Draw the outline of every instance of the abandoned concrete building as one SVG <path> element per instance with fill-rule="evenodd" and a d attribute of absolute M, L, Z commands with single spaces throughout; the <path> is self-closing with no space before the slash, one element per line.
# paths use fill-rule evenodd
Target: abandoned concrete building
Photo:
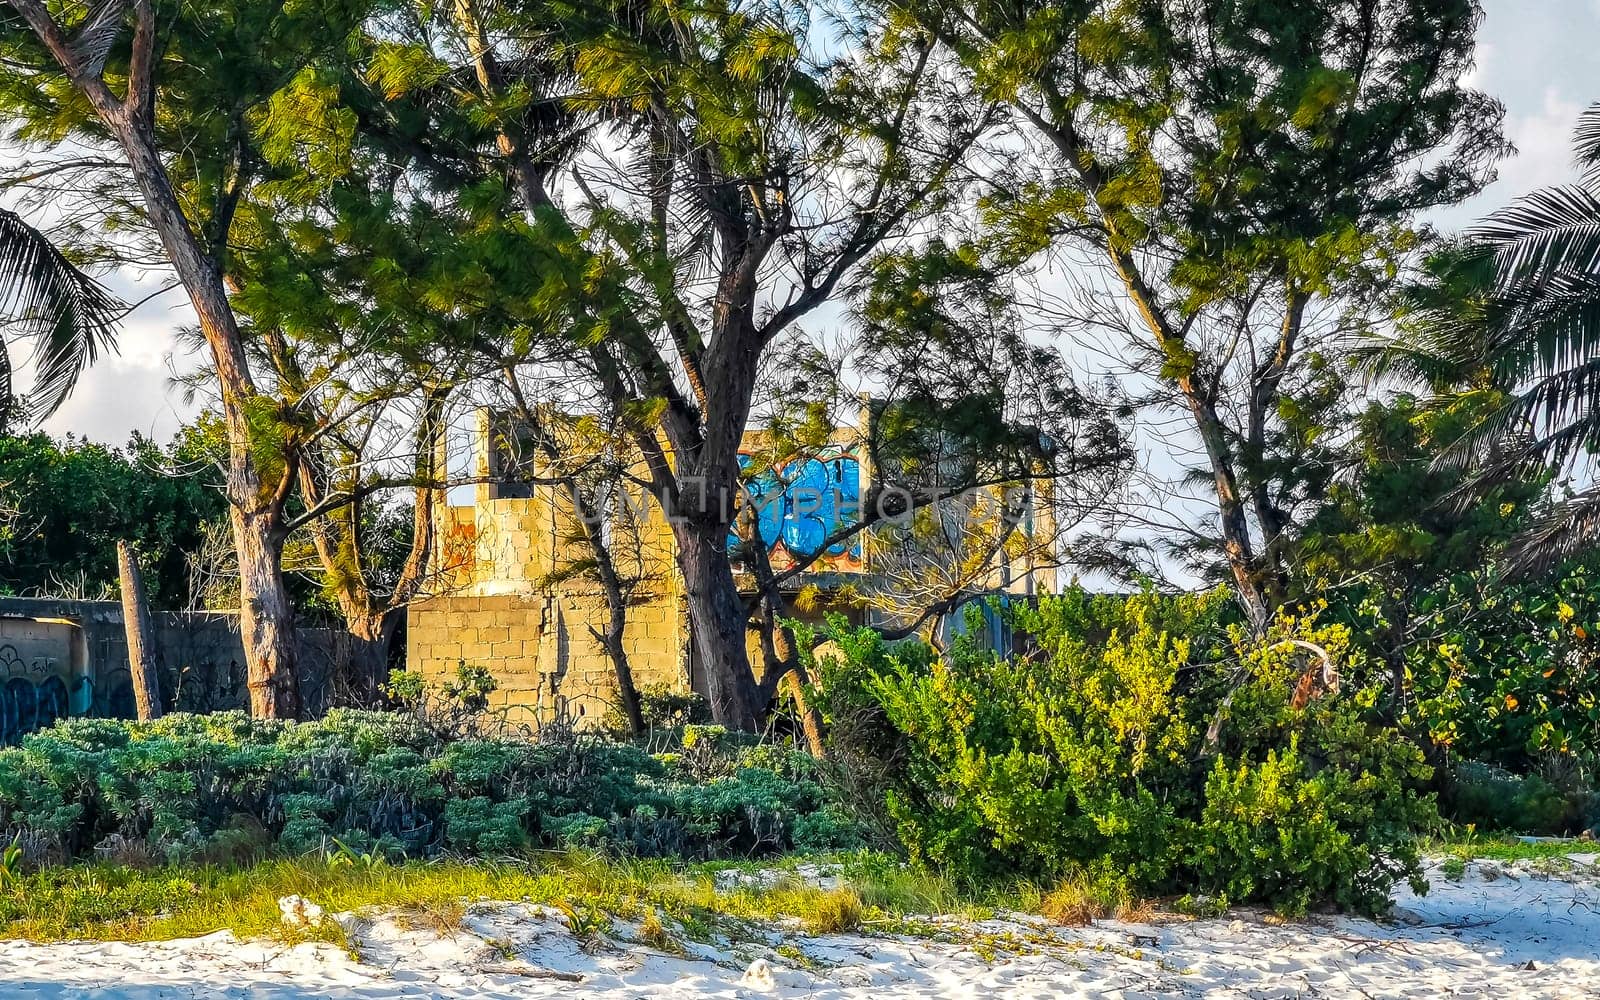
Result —
<path fill-rule="evenodd" d="M 513 724 L 537 725 L 561 715 L 584 727 L 602 723 L 615 701 L 615 671 L 600 637 L 608 619 L 607 603 L 576 525 L 570 493 L 526 476 L 513 446 L 518 432 L 505 415 L 479 411 L 472 446 L 476 472 L 472 503 L 442 506 L 434 534 L 433 565 L 439 569 L 426 598 L 410 604 L 405 632 L 407 668 L 430 678 L 453 677 L 463 663 L 487 668 L 498 681 L 492 704 Z M 860 601 L 859 596 L 891 597 L 917 585 L 900 542 L 885 544 L 876 528 L 818 551 L 840 527 L 850 524 L 873 479 L 856 431 L 847 430 L 808 454 L 774 462 L 762 434 L 746 435 L 747 458 L 769 470 L 756 477 L 758 532 L 773 570 L 782 572 L 799 556 L 817 557 L 784 588 L 822 598 L 795 604 L 799 617 L 816 617 L 818 606 L 842 611 L 854 620 L 894 624 L 894 600 Z M 121 604 L 111 601 L 0 598 L 0 746 L 65 716 L 132 716 L 133 698 Z M 614 496 L 606 512 L 607 549 L 629 584 L 624 642 L 637 687 L 703 692 L 702 673 L 694 655 L 683 582 L 675 564 L 673 533 L 659 507 L 639 494 L 627 503 Z M 209 711 L 245 707 L 244 658 L 236 612 L 168 612 L 154 615 L 162 697 L 168 710 Z M 301 627 L 299 682 L 309 712 L 327 703 L 329 680 L 348 655 L 344 631 Z M 1022 596 L 1053 588 L 1055 564 L 1034 546 L 1002 550 L 977 591 Z M 1047 539 L 1051 527 L 1041 513 L 1032 516 L 1026 532 Z M 946 634 L 963 627 L 958 611 L 933 623 Z M 960 562 L 948 552 L 925 562 L 936 567 Z M 761 667 L 760 641 L 751 633 L 751 661 Z M 740 585 L 753 592 L 753 579 L 736 563 Z M 991 644 L 1004 643 L 1001 626 L 991 619 Z"/>
<path fill-rule="evenodd" d="M 506 416 L 484 410 L 477 417 L 472 451 L 478 479 L 472 504 L 444 506 L 436 531 L 435 565 L 443 569 L 432 597 L 411 604 L 408 614 L 406 660 L 408 669 L 436 679 L 453 676 L 462 664 L 485 666 L 498 681 L 491 705 L 514 723 L 537 724 L 561 713 L 578 725 L 597 725 L 614 705 L 615 673 L 600 637 L 608 615 L 603 591 L 592 573 L 573 572 L 590 558 L 575 531 L 570 493 L 518 476 L 514 427 Z M 607 521 L 611 551 L 633 580 L 623 640 L 637 687 L 704 691 L 692 641 L 683 584 L 675 565 L 673 533 L 657 505 L 614 504 L 608 517 L 628 520 L 621 527 Z M 845 430 L 823 449 L 772 465 L 759 509 L 759 532 L 774 570 L 792 566 L 795 552 L 809 555 L 842 524 L 849 524 L 872 479 L 856 434 Z M 827 550 L 786 588 L 797 593 L 880 593 L 901 584 L 870 530 Z M 1020 596 L 1054 588 L 1055 563 L 1025 545 L 1002 551 L 984 590 Z M 856 620 L 882 620 L 885 613 L 867 604 L 848 612 Z M 1029 534 L 1050 534 L 1041 512 L 1030 514 Z M 961 630 L 960 612 L 943 615 L 935 628 Z M 760 643 L 751 635 L 751 662 L 761 665 Z M 735 564 L 742 588 L 753 590 L 753 580 Z M 756 453 L 762 436 L 750 433 L 745 447 Z"/>

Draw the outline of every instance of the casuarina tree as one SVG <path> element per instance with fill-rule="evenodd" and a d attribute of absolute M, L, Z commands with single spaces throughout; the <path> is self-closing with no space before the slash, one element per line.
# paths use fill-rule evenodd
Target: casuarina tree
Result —
<path fill-rule="evenodd" d="M 271 402 L 259 392 L 246 349 L 246 336 L 229 300 L 227 256 L 233 215 L 245 190 L 261 176 L 258 136 L 274 114 L 293 115 L 295 110 L 272 101 L 318 53 L 339 50 L 360 7 L 335 3 L 293 6 L 247 3 L 179 7 L 155 0 L 110 0 L 97 4 L 61 6 L 38 0 L 10 0 L 0 23 L 0 44 L 9 68 L 0 91 L 0 113 L 23 141 L 61 143 L 106 154 L 93 159 L 104 175 L 138 190 L 131 207 L 186 291 L 207 347 L 228 439 L 226 486 L 240 578 L 240 607 L 252 713 L 262 716 L 293 716 L 297 711 L 294 617 L 280 567 L 285 534 L 284 506 L 298 477 L 294 435 L 278 433 Z"/>
<path fill-rule="evenodd" d="M 1341 338 L 1371 322 L 1369 302 L 1416 242 L 1410 226 L 1418 211 L 1459 200 L 1481 188 L 1502 145 L 1499 106 L 1465 86 L 1480 12 L 1473 0 L 1335 0 L 1324 3 L 1212 0 L 1029 0 L 1013 4 L 888 1 L 897 13 L 926 29 L 963 68 L 972 87 L 1006 104 L 1016 128 L 991 150 L 1010 165 L 995 172 L 987 208 L 994 239 L 1019 258 L 1065 274 L 1073 293 L 1043 295 L 1057 324 L 1112 346 L 1155 386 L 1150 402 L 1179 414 L 1188 431 L 1176 449 L 1211 493 L 1216 518 L 1205 531 L 1254 626 L 1263 628 L 1284 594 L 1285 550 L 1306 497 L 1291 404 Z"/>

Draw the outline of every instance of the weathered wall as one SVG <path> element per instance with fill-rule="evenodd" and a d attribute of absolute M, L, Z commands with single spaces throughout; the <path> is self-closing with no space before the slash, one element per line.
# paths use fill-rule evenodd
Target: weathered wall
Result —
<path fill-rule="evenodd" d="M 487 668 L 500 684 L 494 700 L 512 722 L 536 724 L 563 710 L 579 723 L 594 724 L 615 701 L 614 668 L 595 634 L 609 619 L 571 498 L 552 485 L 548 465 L 507 414 L 479 411 L 475 455 L 478 481 L 472 506 L 443 506 L 438 513 L 435 556 L 441 568 L 436 597 L 410 607 L 406 666 L 432 680 L 451 677 L 462 663 Z M 622 577 L 642 581 L 629 610 L 626 638 L 636 686 L 662 684 L 704 691 L 702 672 L 693 661 L 681 577 L 675 563 L 675 541 L 659 505 L 642 494 L 625 503 L 650 475 L 642 466 L 608 503 L 603 533 Z M 779 571 L 818 551 L 837 530 L 857 520 L 859 499 L 871 490 L 872 468 L 861 440 L 871 416 L 864 408 L 861 429 L 841 428 L 817 454 L 772 462 L 770 436 L 758 431 L 744 435 L 741 466 L 769 470 L 754 477 L 750 493 L 762 498 L 757 525 L 771 565 Z M 899 569 L 929 555 L 913 548 L 884 561 L 875 550 L 878 532 L 868 532 L 831 545 L 789 587 L 834 592 L 849 589 L 886 595 Z M 1004 551 L 982 589 L 1021 597 L 1034 593 L 1040 570 L 1030 548 L 1016 562 Z M 756 634 L 748 638 L 749 657 L 759 672 L 765 665 Z M 893 626 L 894 603 L 882 601 L 872 620 Z M 755 583 L 736 563 L 736 582 L 748 594 Z M 974 506 L 996 504 L 997 494 L 972 498 Z M 960 629 L 959 613 L 937 627 Z"/>
<path fill-rule="evenodd" d="M 490 668 L 498 686 L 491 696 L 491 708 L 513 725 L 536 725 L 562 714 L 583 727 L 599 725 L 616 703 L 615 667 L 590 626 L 601 627 L 607 618 L 604 598 L 598 591 L 567 583 L 532 594 L 468 595 L 444 596 L 413 604 L 408 613 L 407 667 L 434 681 L 452 678 L 460 664 Z M 630 607 L 624 641 L 638 688 L 663 685 L 681 689 L 687 685 L 687 622 L 681 602 L 670 593 L 644 596 Z"/>
<path fill-rule="evenodd" d="M 477 470 L 481 478 L 472 507 L 446 507 L 439 511 L 436 555 L 446 570 L 438 584 L 440 595 L 410 605 L 407 623 L 407 668 L 433 681 L 449 679 L 462 664 L 487 668 L 497 682 L 491 705 L 512 724 L 535 726 L 561 715 L 586 728 L 599 724 L 616 705 L 615 667 L 597 634 L 610 620 L 606 603 L 591 566 L 592 555 L 569 495 L 550 485 L 536 486 L 518 480 L 541 471 L 511 439 L 516 433 L 485 410 L 478 415 Z M 681 582 L 674 564 L 672 533 L 656 505 L 641 499 L 632 504 L 615 504 L 607 513 L 605 529 L 609 552 L 620 576 L 632 582 L 624 640 L 637 688 L 664 685 L 682 690 L 689 684 L 687 621 Z"/>
<path fill-rule="evenodd" d="M 121 603 L 0 597 L 0 743 L 14 742 L 20 735 L 64 715 L 132 717 L 135 713 Z M 247 707 L 243 649 L 236 612 L 157 612 L 152 616 L 161 669 L 159 680 L 164 709 L 203 712 Z M 333 632 L 310 629 L 301 631 L 302 685 L 311 706 L 318 705 L 336 652 Z"/>

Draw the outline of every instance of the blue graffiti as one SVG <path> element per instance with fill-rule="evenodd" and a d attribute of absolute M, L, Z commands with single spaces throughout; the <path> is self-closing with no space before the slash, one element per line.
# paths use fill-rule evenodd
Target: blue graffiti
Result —
<path fill-rule="evenodd" d="M 785 486 L 777 471 L 769 468 L 750 479 L 745 488 L 747 499 L 756 505 L 758 534 L 768 549 L 780 537 L 785 505 L 783 501 Z M 752 463 L 751 456 L 739 454 L 739 463 L 742 471 L 747 470 Z M 730 531 L 729 544 L 732 548 L 739 543 L 738 535 Z"/>
<path fill-rule="evenodd" d="M 0 745 L 14 745 L 26 734 L 52 725 L 69 714 L 69 700 L 66 684 L 60 677 L 51 676 L 36 684 L 25 678 L 13 678 L 0 687 Z"/>
<path fill-rule="evenodd" d="M 92 708 L 94 699 L 94 686 L 92 680 L 86 675 L 78 678 L 68 698 L 68 714 L 74 716 L 81 716 L 89 714 Z"/>
<path fill-rule="evenodd" d="M 762 542 L 770 552 L 780 542 L 789 553 L 805 557 L 815 556 L 831 536 L 859 520 L 860 490 L 860 464 L 848 454 L 829 458 L 809 458 L 756 474 L 746 486 L 747 495 L 757 508 L 757 528 Z M 823 558 L 860 560 L 863 552 L 860 534 L 827 546 Z M 748 469 L 751 463 L 749 456 L 740 455 L 741 468 Z M 729 533 L 729 546 L 740 544 L 736 534 Z"/>

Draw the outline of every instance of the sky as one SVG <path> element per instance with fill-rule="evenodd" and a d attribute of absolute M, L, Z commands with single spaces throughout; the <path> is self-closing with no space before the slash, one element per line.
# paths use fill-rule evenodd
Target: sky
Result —
<path fill-rule="evenodd" d="M 1442 229 L 1461 228 L 1494 208 L 1539 187 L 1572 179 L 1570 134 L 1582 110 L 1600 99 L 1600 73 L 1594 69 L 1600 46 L 1600 0 L 1485 0 L 1486 15 L 1480 34 L 1477 70 L 1469 83 L 1499 99 L 1507 108 L 1506 132 L 1519 154 L 1501 165 L 1499 180 L 1470 202 L 1435 214 L 1432 221 Z M 117 355 L 104 359 L 87 373 L 77 391 L 43 427 L 57 436 L 69 433 L 110 444 L 121 444 L 135 431 L 165 442 L 195 410 L 172 382 L 174 373 L 194 370 L 205 359 L 180 352 L 173 334 L 193 319 L 182 291 L 173 290 L 146 300 L 123 324 Z M 171 279 L 169 274 L 124 272 L 109 276 L 106 283 L 128 303 L 148 297 Z"/>

